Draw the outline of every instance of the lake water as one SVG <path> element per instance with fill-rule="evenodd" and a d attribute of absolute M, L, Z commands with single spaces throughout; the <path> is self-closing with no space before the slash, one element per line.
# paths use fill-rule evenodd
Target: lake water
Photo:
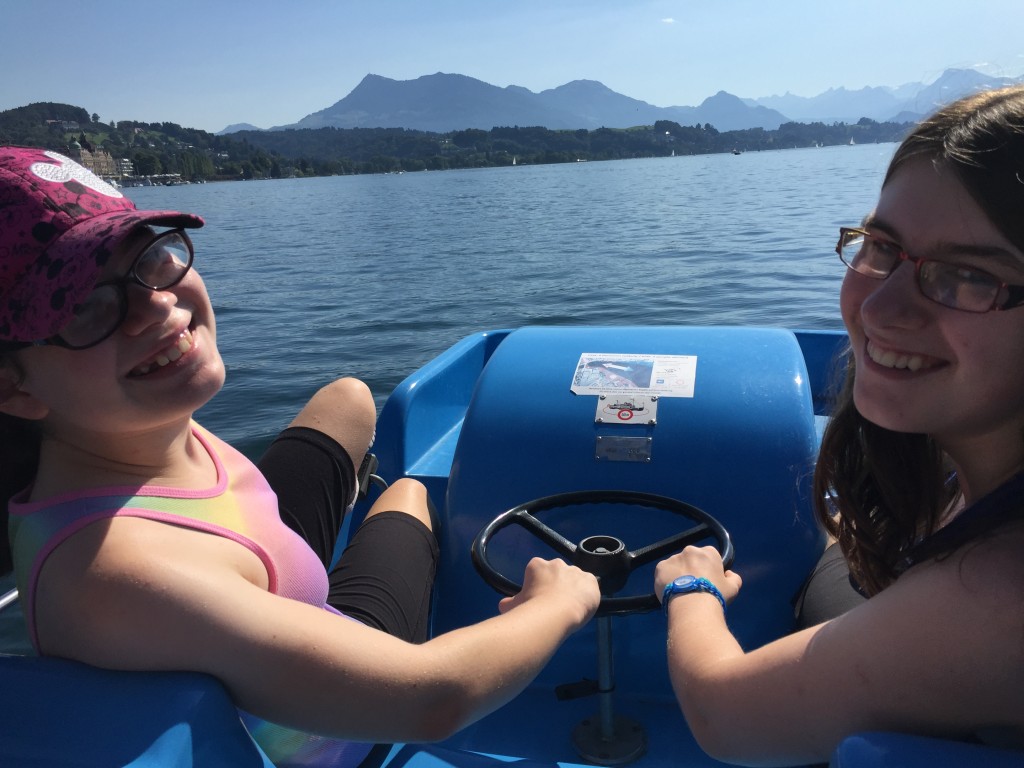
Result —
<path fill-rule="evenodd" d="M 208 226 L 194 233 L 197 268 L 205 278 L 217 313 L 219 345 L 229 371 L 225 389 L 197 416 L 203 424 L 244 450 L 254 451 L 282 428 L 319 386 L 340 375 L 358 376 L 371 386 L 379 406 L 405 376 L 462 337 L 478 331 L 534 324 L 559 325 L 760 325 L 799 328 L 841 328 L 837 293 L 845 270 L 833 251 L 840 225 L 856 225 L 875 203 L 883 174 L 896 144 L 470 170 L 225 183 L 127 190 L 140 208 L 185 210 L 205 216 Z"/>

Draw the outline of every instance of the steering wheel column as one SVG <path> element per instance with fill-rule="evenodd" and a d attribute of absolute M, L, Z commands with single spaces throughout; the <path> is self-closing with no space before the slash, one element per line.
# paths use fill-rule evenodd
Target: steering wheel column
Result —
<path fill-rule="evenodd" d="M 612 628 L 611 614 L 597 616 L 597 651 L 598 673 L 596 689 L 599 710 L 596 715 L 583 720 L 573 729 L 572 738 L 574 748 L 583 759 L 599 765 L 623 765 L 635 761 L 645 753 L 647 745 L 646 731 L 638 721 L 614 712 L 613 702 L 614 680 Z M 630 555 L 623 541 L 611 536 L 598 535 L 585 538 L 578 544 L 573 563 L 598 577 L 602 595 L 611 597 L 624 586 L 632 570 Z"/>
<path fill-rule="evenodd" d="M 728 568 L 734 556 L 730 535 L 720 523 L 702 510 L 675 499 L 639 492 L 606 490 L 565 493 L 534 500 L 502 513 L 482 529 L 474 541 L 471 552 L 474 565 L 484 580 L 501 594 L 514 595 L 522 587 L 497 571 L 487 555 L 491 538 L 496 532 L 512 524 L 517 524 L 548 545 L 559 555 L 598 577 L 602 598 L 596 617 L 598 677 L 596 686 L 575 684 L 560 687 L 560 698 L 570 698 L 597 693 L 599 705 L 598 715 L 583 720 L 575 727 L 572 736 L 575 749 L 584 760 L 600 765 L 616 766 L 633 762 L 644 754 L 647 744 L 646 733 L 641 723 L 613 712 L 614 677 L 611 616 L 651 611 L 661 604 L 654 593 L 615 598 L 637 567 L 673 553 L 688 545 L 710 538 L 714 540 Z M 693 521 L 696 525 L 653 544 L 631 551 L 621 539 L 607 535 L 591 535 L 574 544 L 536 518 L 534 513 L 562 507 L 602 504 L 617 503 L 666 510 Z"/>

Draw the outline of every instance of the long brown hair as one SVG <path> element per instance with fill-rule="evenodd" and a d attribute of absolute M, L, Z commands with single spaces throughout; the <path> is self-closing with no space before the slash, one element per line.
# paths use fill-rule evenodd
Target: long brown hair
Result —
<path fill-rule="evenodd" d="M 949 479 L 944 454 L 928 435 L 896 433 L 865 420 L 853 406 L 852 391 L 856 373 L 852 354 L 848 355 L 845 380 L 823 438 L 815 472 L 814 493 L 817 518 L 840 543 L 854 577 L 868 594 L 876 594 L 897 578 L 903 556 L 920 538 L 933 534 L 950 503 L 960 494 L 955 479 Z M 895 152 L 882 187 L 909 161 L 926 159 L 955 175 L 999 232 L 1024 253 L 1024 86 L 977 93 L 944 107 L 914 128 Z M 947 554 L 966 542 L 953 540 L 932 555 Z"/>

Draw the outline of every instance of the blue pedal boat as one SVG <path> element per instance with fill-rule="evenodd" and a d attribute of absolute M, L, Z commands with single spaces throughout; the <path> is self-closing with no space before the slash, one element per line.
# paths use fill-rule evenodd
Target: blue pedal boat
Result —
<path fill-rule="evenodd" d="M 809 492 L 814 462 L 846 336 L 842 332 L 728 327 L 525 327 L 484 332 L 463 339 L 404 380 L 387 400 L 378 419 L 376 449 L 382 478 L 413 477 L 425 484 L 438 511 L 442 554 L 433 601 L 434 634 L 493 616 L 501 593 L 513 592 L 530 556 L 565 556 L 601 573 L 604 598 L 599 616 L 567 641 L 528 689 L 503 708 L 438 745 L 399 745 L 378 752 L 378 763 L 401 768 L 500 768 L 505 761 L 523 766 L 628 765 L 644 768 L 719 766 L 693 741 L 670 687 L 665 658 L 665 621 L 651 592 L 654 563 L 687 540 L 714 542 L 732 548 L 745 588 L 729 612 L 729 624 L 743 647 L 756 647 L 791 631 L 794 599 L 825 545 L 812 516 Z M 60 660 L 0 656 L 0 765 L 165 766 L 272 766 L 250 738 L 219 682 L 199 674 L 110 672 Z M 836 748 L 830 765 L 848 767 L 1024 766 L 1024 753 L 905 734 L 868 733 L 853 735 Z"/>

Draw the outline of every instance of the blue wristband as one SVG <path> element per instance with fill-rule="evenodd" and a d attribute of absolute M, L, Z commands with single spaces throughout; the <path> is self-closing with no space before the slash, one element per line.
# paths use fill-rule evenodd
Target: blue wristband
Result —
<path fill-rule="evenodd" d="M 720 603 L 724 613 L 726 609 L 726 604 L 723 596 L 716 586 L 706 578 L 689 575 L 685 575 L 676 578 L 665 586 L 662 598 L 663 607 L 667 615 L 669 600 L 678 595 L 694 593 L 707 593 L 713 595 Z"/>

